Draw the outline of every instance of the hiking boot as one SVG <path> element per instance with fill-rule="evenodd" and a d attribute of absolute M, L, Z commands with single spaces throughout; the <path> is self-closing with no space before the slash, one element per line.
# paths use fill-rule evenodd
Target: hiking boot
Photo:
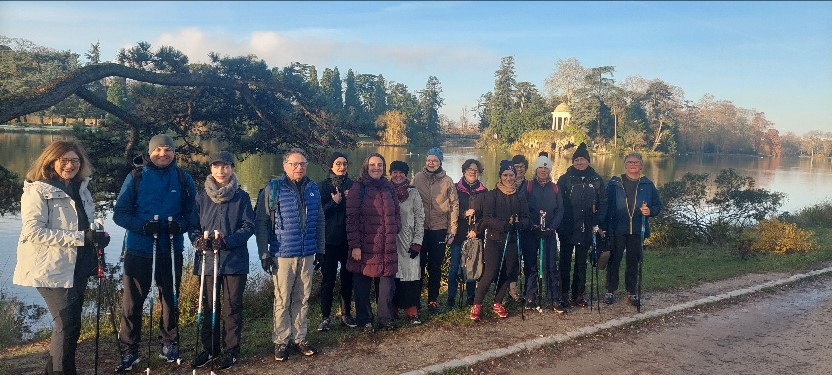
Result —
<path fill-rule="evenodd" d="M 639 307 L 640 305 L 640 300 L 638 296 L 634 294 L 630 294 L 629 296 L 628 294 L 628 301 L 631 305 L 635 307 Z"/>
<path fill-rule="evenodd" d="M 568 293 L 563 293 L 561 296 L 560 300 L 559 298 L 559 303 L 566 306 L 567 307 L 569 307 L 569 302 L 570 298 Z"/>
<path fill-rule="evenodd" d="M 553 311 L 558 314 L 561 314 L 568 313 L 569 309 L 569 307 L 568 303 L 564 300 L 561 300 L 553 304 Z"/>
<path fill-rule="evenodd" d="M 366 323 L 363 328 L 364 332 L 368 334 L 370 334 L 374 333 L 375 330 L 372 323 Z"/>
<path fill-rule="evenodd" d="M 233 352 L 225 352 L 221 358 L 218 367 L 220 369 L 227 369 L 231 367 L 237 362 L 238 358 L 238 354 Z"/>
<path fill-rule="evenodd" d="M 316 348 L 315 348 L 310 344 L 306 341 L 302 341 L 304 342 L 294 344 L 294 349 L 299 353 L 304 355 L 305 356 L 311 356 L 317 353 L 318 352 Z"/>
<path fill-rule="evenodd" d="M 466 304 L 469 306 L 473 306 L 474 304 L 474 296 L 467 296 L 466 299 Z"/>
<path fill-rule="evenodd" d="M 501 303 L 494 303 L 492 307 L 492 310 L 501 318 L 507 318 L 509 315 Z"/>
<path fill-rule="evenodd" d="M 117 366 L 115 371 L 118 373 L 120 372 L 124 372 L 132 370 L 133 366 L 139 362 L 140 358 L 138 352 L 134 351 L 130 351 L 122 353 L 120 362 Z"/>
<path fill-rule="evenodd" d="M 583 308 L 587 307 L 587 302 L 585 299 L 583 294 L 578 294 L 573 300 L 573 304 L 578 307 Z"/>
<path fill-rule="evenodd" d="M 615 301 L 615 295 L 612 293 L 608 293 L 610 292 L 606 293 L 604 299 L 604 303 L 609 304 L 613 304 Z"/>
<path fill-rule="evenodd" d="M 411 325 L 418 325 L 422 324 L 422 322 L 418 316 L 419 315 L 412 315 L 414 316 L 410 316 L 409 318 Z"/>
<path fill-rule="evenodd" d="M 274 356 L 276 361 L 284 361 L 288 359 L 288 346 L 285 344 L 279 344 L 275 346 Z"/>
<path fill-rule="evenodd" d="M 179 360 L 179 353 L 177 347 L 171 342 L 165 342 L 161 345 L 159 356 L 164 359 L 169 363 Z"/>
<path fill-rule="evenodd" d="M 347 314 L 348 315 L 342 315 L 341 320 L 342 325 L 348 326 L 348 327 L 352 328 L 356 328 L 357 324 L 351 315 Z"/>
<path fill-rule="evenodd" d="M 330 325 L 329 318 L 324 318 L 318 327 L 317 331 L 329 331 L 330 329 Z"/>
<path fill-rule="evenodd" d="M 525 310 L 532 310 L 541 311 L 540 307 L 533 301 L 527 301 L 524 307 Z"/>
<path fill-rule="evenodd" d="M 471 308 L 470 315 L 470 319 L 475 321 L 479 321 L 481 317 L 481 304 L 473 304 Z"/>
<path fill-rule="evenodd" d="M 430 314 L 435 314 L 439 312 L 439 306 L 438 302 L 434 301 L 429 301 L 428 304 L 428 310 Z"/>
<path fill-rule="evenodd" d="M 203 351 L 195 357 L 191 364 L 192 368 L 200 368 L 204 366 L 214 360 L 215 360 L 215 356 L 207 351 Z"/>

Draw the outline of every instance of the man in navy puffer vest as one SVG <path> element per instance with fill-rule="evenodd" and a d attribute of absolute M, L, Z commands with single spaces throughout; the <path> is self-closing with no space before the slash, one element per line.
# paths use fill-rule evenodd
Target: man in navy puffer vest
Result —
<path fill-rule="evenodd" d="M 290 350 L 311 357 L 317 350 L 306 341 L 308 305 L 315 263 L 316 253 L 325 254 L 325 222 L 318 185 L 306 176 L 308 162 L 304 151 L 294 147 L 283 156 L 284 175 L 270 181 L 258 197 L 255 219 L 255 233 L 262 266 L 265 271 L 273 275 L 275 300 L 273 341 L 275 345 L 275 360 L 286 361 Z"/>

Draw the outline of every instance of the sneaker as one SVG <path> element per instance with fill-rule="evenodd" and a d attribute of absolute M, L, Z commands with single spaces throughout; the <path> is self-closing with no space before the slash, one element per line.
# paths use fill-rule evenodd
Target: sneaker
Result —
<path fill-rule="evenodd" d="M 365 333 L 370 334 L 374 333 L 375 330 L 372 323 L 366 323 L 363 327 L 363 329 Z"/>
<path fill-rule="evenodd" d="M 430 314 L 434 314 L 439 312 L 439 306 L 438 302 L 434 301 L 429 301 L 428 304 L 428 310 Z"/>
<path fill-rule="evenodd" d="M 330 329 L 329 318 L 324 318 L 318 327 L 317 331 L 329 331 Z"/>
<path fill-rule="evenodd" d="M 540 309 L 534 301 L 530 300 L 526 302 L 524 308 L 526 310 L 537 310 L 539 311 Z"/>
<path fill-rule="evenodd" d="M 115 371 L 118 373 L 120 372 L 124 372 L 132 370 L 133 366 L 139 362 L 140 358 L 138 352 L 130 351 L 122 353 L 120 362 L 117 366 Z"/>
<path fill-rule="evenodd" d="M 560 301 L 554 304 L 553 309 L 555 313 L 560 314 L 568 313 L 569 306 L 566 300 L 560 300 Z"/>
<path fill-rule="evenodd" d="M 471 306 L 470 319 L 475 321 L 479 321 L 481 317 L 481 304 L 475 304 Z"/>
<path fill-rule="evenodd" d="M 609 304 L 613 304 L 615 301 L 615 295 L 612 293 L 608 293 L 610 292 L 606 293 L 604 299 L 604 303 Z"/>
<path fill-rule="evenodd" d="M 293 348 L 298 351 L 298 353 L 302 354 L 305 356 L 311 356 L 317 353 L 318 352 L 316 348 L 315 348 L 310 344 L 306 341 L 304 341 L 300 343 L 296 343 Z"/>
<path fill-rule="evenodd" d="M 419 315 L 414 315 L 410 317 L 409 316 L 410 323 L 413 325 L 418 325 L 422 324 L 422 322 L 418 316 Z"/>
<path fill-rule="evenodd" d="M 229 352 L 225 352 L 222 356 L 218 366 L 219 369 L 227 369 L 231 367 L 237 362 L 238 358 L 238 357 L 237 353 Z"/>
<path fill-rule="evenodd" d="M 288 359 L 288 346 L 285 344 L 279 344 L 275 346 L 274 356 L 276 361 L 284 361 Z"/>
<path fill-rule="evenodd" d="M 630 294 L 629 296 L 628 294 L 628 301 L 631 305 L 636 307 L 640 306 L 640 300 L 638 296 L 634 294 Z"/>
<path fill-rule="evenodd" d="M 215 359 L 215 356 L 207 351 L 203 351 L 195 357 L 191 364 L 192 368 L 200 368 L 204 366 Z"/>
<path fill-rule="evenodd" d="M 587 305 L 587 303 L 585 299 L 583 294 L 578 294 L 573 300 L 574 305 L 578 307 L 585 308 Z"/>
<path fill-rule="evenodd" d="M 502 304 L 498 303 L 494 303 L 492 310 L 501 318 L 507 318 L 509 315 L 507 311 L 505 309 Z"/>
<path fill-rule="evenodd" d="M 176 361 L 179 359 L 179 353 L 176 345 L 170 342 L 166 342 L 162 344 L 159 355 L 161 358 L 165 359 L 168 363 Z"/>
<path fill-rule="evenodd" d="M 356 328 L 357 324 L 351 315 L 342 315 L 341 320 L 342 325 L 348 326 L 348 327 L 352 328 Z"/>

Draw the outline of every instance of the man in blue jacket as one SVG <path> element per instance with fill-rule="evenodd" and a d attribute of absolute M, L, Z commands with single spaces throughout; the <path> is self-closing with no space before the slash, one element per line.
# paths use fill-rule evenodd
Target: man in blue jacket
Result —
<path fill-rule="evenodd" d="M 283 162 L 284 175 L 270 181 L 259 195 L 255 212 L 255 234 L 262 267 L 268 273 L 273 275 L 275 301 L 273 341 L 275 345 L 275 360 L 285 362 L 291 350 L 309 357 L 317 352 L 306 340 L 308 320 L 308 303 L 315 264 L 316 252 L 321 259 L 325 253 L 325 221 L 318 185 L 306 176 L 308 162 L 303 150 L 294 148 L 284 153 Z"/>
<path fill-rule="evenodd" d="M 121 361 L 117 366 L 116 371 L 129 371 L 139 359 L 138 350 L 141 338 L 143 304 L 151 288 L 151 273 L 154 273 L 156 285 L 161 299 L 161 317 L 159 321 L 159 335 L 162 339 L 160 354 L 166 361 L 173 362 L 179 358 L 178 344 L 178 312 L 175 307 L 173 285 L 178 291 L 181 278 L 183 242 L 183 235 L 189 227 L 189 211 L 193 206 L 194 182 L 190 175 L 176 166 L 174 140 L 169 136 L 160 133 L 149 140 L 148 155 L 143 155 L 145 165 L 127 176 L 122 186 L 114 208 L 114 223 L 126 229 L 125 252 L 124 257 L 122 310 L 119 337 L 121 345 Z M 172 250 L 175 258 L 175 276 L 171 266 Z M 156 261 L 153 265 L 154 250 Z M 168 217 L 174 219 L 168 223 Z M 153 219 L 158 214 L 158 220 Z"/>

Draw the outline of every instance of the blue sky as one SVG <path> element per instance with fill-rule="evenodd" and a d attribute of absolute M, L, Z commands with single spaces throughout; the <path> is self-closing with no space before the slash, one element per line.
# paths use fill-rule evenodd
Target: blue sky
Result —
<path fill-rule="evenodd" d="M 186 53 L 193 62 L 205 61 L 210 51 L 229 56 L 255 54 L 272 66 L 284 66 L 294 61 L 315 65 L 321 73 L 325 67 L 338 67 L 343 76 L 350 67 L 357 73 L 383 74 L 386 79 L 406 84 L 412 92 L 423 88 L 431 74 L 441 82 L 445 104 L 441 112 L 457 121 L 463 108 L 474 109 L 479 97 L 493 88 L 494 74 L 503 56 L 514 56 L 518 81 L 529 81 L 543 91 L 545 78 L 554 72 L 556 61 L 576 57 L 584 67 L 614 65 L 616 82 L 631 76 L 658 78 L 684 90 L 686 99 L 696 102 L 706 93 L 744 108 L 762 111 L 781 133 L 792 131 L 800 135 L 810 130 L 832 131 L 832 2 L 367 2 L 0 2 L 0 36 L 28 39 L 40 45 L 84 54 L 94 42 L 100 41 L 104 60 L 111 60 L 118 50 L 144 40 L 156 47 L 168 44 Z"/>

